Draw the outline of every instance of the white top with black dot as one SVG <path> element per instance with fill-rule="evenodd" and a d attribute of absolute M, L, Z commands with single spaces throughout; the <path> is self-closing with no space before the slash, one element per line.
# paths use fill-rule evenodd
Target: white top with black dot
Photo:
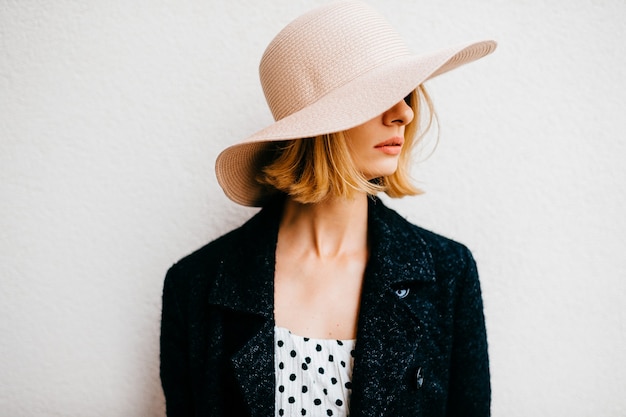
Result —
<path fill-rule="evenodd" d="M 287 328 L 275 327 L 274 337 L 275 341 L 276 409 L 275 416 L 349 417 L 349 403 L 351 391 L 351 381 L 355 340 L 314 339 L 292 334 Z"/>

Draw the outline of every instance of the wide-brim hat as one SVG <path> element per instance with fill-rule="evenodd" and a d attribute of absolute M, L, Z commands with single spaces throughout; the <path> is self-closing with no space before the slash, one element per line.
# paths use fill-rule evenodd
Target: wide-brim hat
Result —
<path fill-rule="evenodd" d="M 235 202 L 245 206 L 258 207 L 263 205 L 273 192 L 257 182 L 256 178 L 271 156 L 269 149 L 272 142 L 293 139 L 307 138 L 346 130 L 362 124 L 386 111 L 427 80 L 490 54 L 496 47 L 496 42 L 489 40 L 466 43 L 423 55 L 413 54 L 399 35 L 380 13 L 360 1 L 342 0 L 319 7 L 295 19 L 276 35 L 264 52 L 259 69 L 262 87 L 275 122 L 238 143 L 223 150 L 216 159 L 216 176 L 226 195 Z"/>

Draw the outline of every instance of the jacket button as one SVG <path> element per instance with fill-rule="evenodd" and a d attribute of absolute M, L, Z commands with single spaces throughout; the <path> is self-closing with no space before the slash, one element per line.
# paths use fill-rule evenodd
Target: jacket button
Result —
<path fill-rule="evenodd" d="M 415 386 L 416 390 L 418 390 L 422 388 L 424 381 L 422 368 L 420 367 L 418 367 L 415 373 Z"/>
<path fill-rule="evenodd" d="M 399 288 L 395 290 L 395 293 L 398 298 L 402 299 L 407 297 L 410 291 L 410 288 Z"/>

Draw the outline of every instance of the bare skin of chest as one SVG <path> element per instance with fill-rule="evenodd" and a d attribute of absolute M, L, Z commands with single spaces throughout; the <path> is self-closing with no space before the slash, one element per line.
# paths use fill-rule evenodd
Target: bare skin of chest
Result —
<path fill-rule="evenodd" d="M 314 338 L 337 339 L 354 339 L 356 335 L 358 313 L 363 276 L 367 259 L 367 250 L 333 256 L 322 257 L 310 252 L 300 252 L 289 247 L 278 248 L 276 259 L 275 286 L 275 317 L 276 325 L 290 330 L 295 334 Z"/>
<path fill-rule="evenodd" d="M 355 339 L 363 278 L 369 253 L 367 242 L 367 196 L 363 194 L 351 199 L 328 199 L 316 204 L 303 204 L 287 199 L 278 232 L 274 284 L 274 313 L 276 326 L 288 328 L 292 333 L 305 337 L 329 339 Z"/>

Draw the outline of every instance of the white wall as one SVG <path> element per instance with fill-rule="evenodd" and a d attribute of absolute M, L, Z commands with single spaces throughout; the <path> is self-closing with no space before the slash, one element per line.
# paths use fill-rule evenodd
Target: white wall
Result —
<path fill-rule="evenodd" d="M 219 150 L 271 122 L 259 85 L 256 70 L 263 48 L 285 23 L 323 0 L 221 1 L 202 0 L 0 1 L 0 416 L 164 416 L 158 373 L 158 343 L 162 279 L 167 268 L 180 257 L 244 221 L 254 210 L 236 206 L 224 197 L 215 180 L 212 166 Z M 427 194 L 389 203 L 413 221 L 466 243 L 474 251 L 482 278 L 492 363 L 494 416 L 626 416 L 626 307 L 625 140 L 626 3 L 621 0 L 417 1 L 371 0 L 397 27 L 419 53 L 471 39 L 495 38 L 500 46 L 494 55 L 429 83 L 442 123 L 437 151 L 415 170 Z"/>

